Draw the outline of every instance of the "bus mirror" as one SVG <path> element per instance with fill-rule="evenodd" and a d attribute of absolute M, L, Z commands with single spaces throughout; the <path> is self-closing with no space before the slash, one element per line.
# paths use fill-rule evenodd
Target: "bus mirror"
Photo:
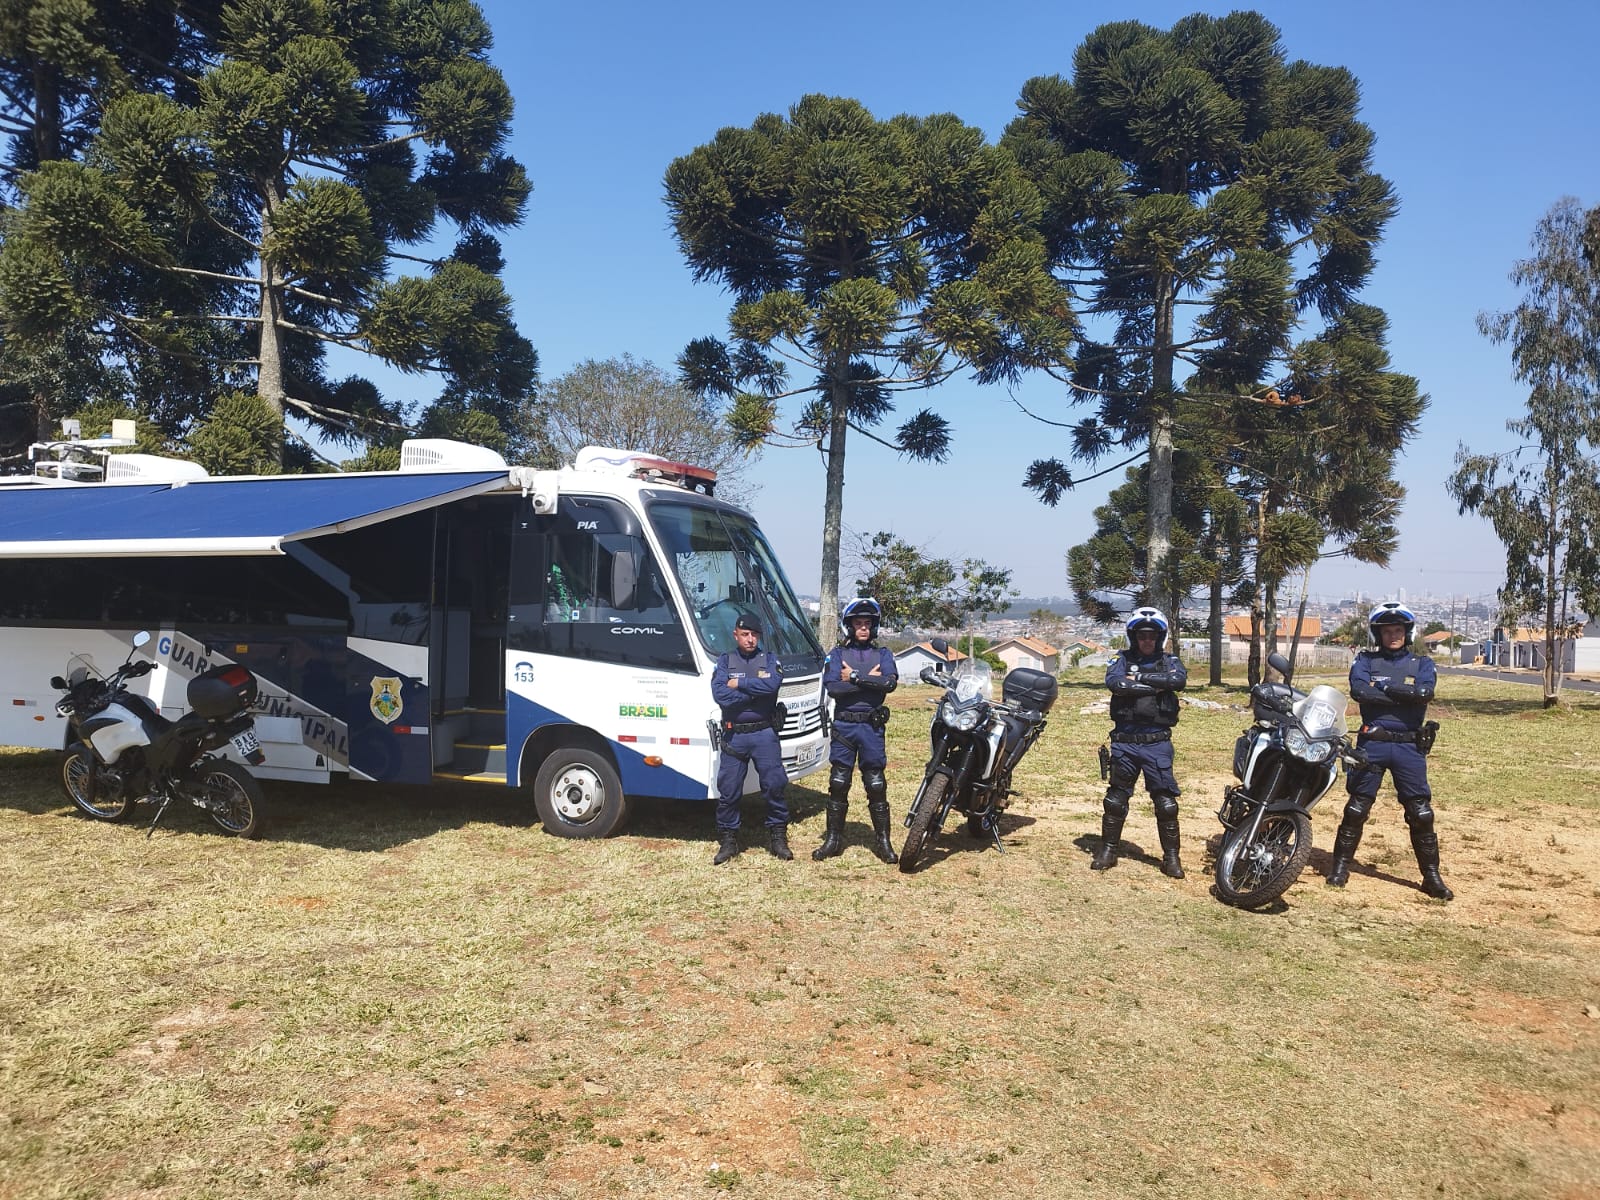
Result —
<path fill-rule="evenodd" d="M 632 553 L 623 552 L 615 554 L 612 559 L 611 576 L 611 607 L 620 610 L 630 610 L 636 608 L 635 593 L 637 581 L 637 569 Z"/>

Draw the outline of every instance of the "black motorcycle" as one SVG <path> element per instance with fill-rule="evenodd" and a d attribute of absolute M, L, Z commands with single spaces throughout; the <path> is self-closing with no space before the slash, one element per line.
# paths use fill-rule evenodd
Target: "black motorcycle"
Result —
<path fill-rule="evenodd" d="M 186 687 L 190 710 L 175 721 L 163 717 L 151 700 L 128 691 L 127 682 L 151 673 L 156 664 L 148 659 L 133 661 L 133 652 L 149 642 L 149 633 L 136 633 L 128 659 L 109 676 L 101 677 L 85 657 L 74 656 L 65 675 L 52 678 L 51 685 L 64 693 L 55 709 L 68 719 L 71 740 L 61 769 L 65 794 L 86 815 L 109 823 L 128 819 L 139 802 L 155 804 L 151 833 L 173 800 L 183 800 L 204 810 L 225 832 L 249 839 L 261 836 L 262 793 L 259 782 L 242 765 L 212 753 L 229 743 L 253 766 L 265 761 L 251 711 L 259 692 L 255 675 L 240 665 L 217 666 L 192 678 Z"/>
<path fill-rule="evenodd" d="M 1225 903 L 1245 909 L 1260 908 L 1278 899 L 1298 878 L 1312 852 L 1312 809 L 1338 779 L 1342 763 L 1363 764 L 1367 756 L 1348 739 L 1346 719 L 1347 699 L 1337 688 L 1322 684 L 1305 693 L 1290 686 L 1288 660 L 1273 653 L 1267 663 L 1285 677 L 1282 683 L 1261 682 L 1251 689 L 1254 722 L 1236 742 L 1233 771 L 1240 784 L 1225 789 L 1223 803 L 1217 814 L 1225 830 L 1215 869 L 1215 894 Z"/>
<path fill-rule="evenodd" d="M 1054 675 L 1021 667 L 1006 674 L 1000 703 L 993 700 L 992 672 L 983 661 L 968 657 L 948 673 L 931 664 L 920 673 L 921 681 L 944 689 L 929 731 L 933 747 L 921 784 L 904 820 L 909 830 L 898 864 L 902 872 L 914 871 L 940 833 L 951 807 L 966 815 L 968 832 L 976 838 L 990 838 L 1003 853 L 998 819 L 1012 795 L 1011 780 L 1014 769 L 1046 727 L 1045 718 L 1057 697 L 1058 685 Z M 937 652 L 945 655 L 949 646 L 940 638 L 931 643 Z"/>

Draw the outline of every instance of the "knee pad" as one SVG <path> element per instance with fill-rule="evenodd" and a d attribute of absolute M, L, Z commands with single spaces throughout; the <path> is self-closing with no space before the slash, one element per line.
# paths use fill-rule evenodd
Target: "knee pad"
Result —
<path fill-rule="evenodd" d="M 1104 809 L 1107 814 L 1119 818 L 1126 818 L 1129 811 L 1129 799 L 1130 793 L 1108 790 L 1103 802 Z"/>
<path fill-rule="evenodd" d="M 1179 811 L 1179 807 L 1176 797 L 1166 793 L 1157 793 L 1152 799 L 1155 814 L 1158 819 L 1166 819 L 1177 818 Z"/>
<path fill-rule="evenodd" d="M 1113 757 L 1109 774 L 1109 790 L 1122 794 L 1130 794 L 1139 777 L 1139 768 L 1125 758 Z"/>
<path fill-rule="evenodd" d="M 1426 833 L 1432 830 L 1434 823 L 1434 814 L 1431 804 L 1431 797 L 1401 797 L 1406 823 L 1414 833 Z"/>
<path fill-rule="evenodd" d="M 1359 795 L 1351 794 L 1345 807 L 1344 818 L 1360 823 L 1365 823 L 1376 795 Z"/>
<path fill-rule="evenodd" d="M 871 769 L 862 767 L 861 776 L 865 792 L 870 800 L 881 800 L 887 797 L 887 782 L 884 768 Z"/>
<path fill-rule="evenodd" d="M 848 792 L 852 782 L 852 769 L 849 765 L 832 764 L 830 768 L 829 781 L 829 789 L 833 792 Z"/>

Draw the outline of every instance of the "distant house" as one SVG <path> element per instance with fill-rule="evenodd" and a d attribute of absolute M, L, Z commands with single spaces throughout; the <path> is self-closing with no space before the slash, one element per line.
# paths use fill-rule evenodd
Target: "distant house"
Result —
<path fill-rule="evenodd" d="M 1543 670 L 1545 663 L 1545 633 L 1543 629 L 1496 626 L 1492 638 L 1482 646 L 1485 660 L 1490 665 Z M 1558 666 L 1562 672 L 1600 673 L 1600 621 L 1591 620 L 1578 631 L 1578 637 L 1558 638 Z"/>
<path fill-rule="evenodd" d="M 1251 618 L 1247 615 L 1224 618 L 1224 651 L 1227 661 L 1238 662 L 1248 660 L 1251 635 Z M 1310 650 L 1322 636 L 1322 622 L 1320 618 L 1307 616 L 1301 624 L 1297 650 Z M 1277 629 L 1277 646 L 1279 652 L 1288 655 L 1296 624 L 1294 616 L 1279 618 Z"/>
<path fill-rule="evenodd" d="M 916 678 L 924 667 L 931 665 L 943 666 L 963 661 L 968 656 L 951 646 L 945 656 L 939 655 L 928 642 L 920 642 L 894 655 L 900 677 L 908 681 Z"/>
<path fill-rule="evenodd" d="M 1452 632 L 1447 630 L 1424 635 L 1421 640 L 1430 653 L 1436 653 L 1449 642 L 1456 635 Z"/>
<path fill-rule="evenodd" d="M 1025 635 L 1006 639 L 990 646 L 989 650 L 1004 663 L 1008 672 L 1021 667 L 1056 674 L 1060 669 L 1060 651 L 1037 639 Z"/>

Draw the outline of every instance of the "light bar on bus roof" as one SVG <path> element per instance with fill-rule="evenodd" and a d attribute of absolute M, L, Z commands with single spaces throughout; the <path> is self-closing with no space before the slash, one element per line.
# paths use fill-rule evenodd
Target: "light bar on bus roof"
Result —
<path fill-rule="evenodd" d="M 574 457 L 574 469 L 621 474 L 633 478 L 673 484 L 691 491 L 703 491 L 707 496 L 713 493 L 718 473 L 707 468 L 632 451 L 591 446 L 580 449 Z"/>

